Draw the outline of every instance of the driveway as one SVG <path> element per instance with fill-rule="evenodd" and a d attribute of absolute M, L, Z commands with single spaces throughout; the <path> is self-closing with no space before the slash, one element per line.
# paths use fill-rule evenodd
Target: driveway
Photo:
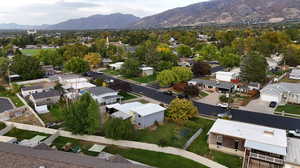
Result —
<path fill-rule="evenodd" d="M 197 101 L 198 102 L 206 104 L 215 105 L 217 105 L 219 103 L 219 99 L 220 93 L 216 92 L 214 92 L 205 97 Z"/>
<path fill-rule="evenodd" d="M 0 98 L 0 113 L 2 113 L 8 110 L 10 110 L 14 109 L 14 107 L 12 103 L 6 98 Z"/>
<path fill-rule="evenodd" d="M 244 110 L 256 112 L 268 114 L 273 114 L 275 109 L 276 108 L 270 108 L 269 105 L 270 102 L 266 102 L 261 100 L 261 99 L 257 98 L 259 99 L 252 100 L 248 105 L 244 107 L 240 107 L 241 110 Z"/>

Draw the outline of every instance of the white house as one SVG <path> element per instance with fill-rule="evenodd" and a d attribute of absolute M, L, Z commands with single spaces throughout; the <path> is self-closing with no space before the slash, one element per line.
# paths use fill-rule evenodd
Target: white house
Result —
<path fill-rule="evenodd" d="M 264 88 L 261 91 L 261 97 L 260 95 L 261 100 L 269 102 L 273 102 L 272 101 L 279 103 L 291 103 L 300 104 L 300 85 L 296 83 L 275 83 L 277 84 L 272 84 L 268 85 Z"/>
<path fill-rule="evenodd" d="M 293 69 L 290 74 L 289 77 L 291 79 L 300 80 L 300 69 Z"/>
<path fill-rule="evenodd" d="M 118 63 L 110 64 L 109 63 L 109 67 L 113 70 L 120 70 L 121 69 L 123 64 L 125 63 L 123 62 L 116 62 Z"/>
<path fill-rule="evenodd" d="M 87 92 L 90 93 L 93 98 L 94 99 L 100 104 L 111 104 L 116 103 L 120 101 L 122 97 L 118 95 L 118 92 L 109 88 L 103 87 L 95 87 L 86 89 L 85 90 L 81 92 L 83 93 Z"/>
<path fill-rule="evenodd" d="M 286 130 L 279 129 L 257 125 L 233 121 L 218 119 L 211 128 L 208 133 L 209 136 L 208 139 L 209 148 L 212 149 L 239 156 L 244 157 L 243 168 L 249 168 L 258 167 L 255 165 L 262 165 L 260 167 L 264 168 L 271 167 L 284 167 L 285 162 L 284 159 L 289 151 L 287 151 L 288 143 L 287 139 Z"/>
<path fill-rule="evenodd" d="M 139 102 L 133 102 L 131 103 L 110 105 L 106 106 L 110 111 L 112 110 L 114 111 L 111 116 L 113 117 L 125 119 L 131 118 L 132 123 L 136 125 L 137 127 L 142 128 L 146 128 L 153 125 L 156 122 L 160 123 L 164 121 L 164 114 L 165 108 L 160 106 L 160 105 L 150 103 L 146 104 L 143 104 Z"/>
<path fill-rule="evenodd" d="M 82 77 L 77 75 L 60 75 L 59 77 L 58 75 L 59 82 L 65 90 L 72 90 L 79 91 L 93 87 L 95 87 L 97 86 L 88 82 L 88 79 Z"/>
<path fill-rule="evenodd" d="M 229 72 L 219 71 L 217 72 L 216 73 L 216 79 L 220 81 L 231 82 L 231 81 L 236 79 L 238 78 L 238 74 L 233 72 Z"/>
<path fill-rule="evenodd" d="M 154 68 L 150 67 L 141 67 L 140 70 L 142 71 L 141 74 L 143 76 L 149 76 L 154 74 Z"/>

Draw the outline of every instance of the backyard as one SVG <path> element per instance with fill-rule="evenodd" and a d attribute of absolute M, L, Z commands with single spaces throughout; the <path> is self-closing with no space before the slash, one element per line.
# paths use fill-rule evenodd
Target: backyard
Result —
<path fill-rule="evenodd" d="M 206 168 L 206 166 L 205 166 L 193 161 L 179 156 L 168 154 L 163 153 L 144 150 L 136 149 L 121 148 L 114 146 L 109 146 L 104 149 L 104 151 L 110 153 L 114 154 L 118 154 L 126 158 L 133 160 L 152 166 L 159 168 L 170 168 L 170 164 L 172 168 Z"/>
<path fill-rule="evenodd" d="M 47 134 L 36 132 L 30 131 L 18 129 L 16 128 L 14 128 L 6 134 L 4 136 L 14 137 L 17 138 L 18 141 L 21 141 L 25 139 L 30 139 L 38 135 L 43 136 L 50 136 Z"/>
<path fill-rule="evenodd" d="M 300 105 L 290 104 L 289 104 L 282 106 L 278 106 L 275 111 L 278 112 L 283 112 L 293 114 L 300 115 Z"/>
<path fill-rule="evenodd" d="M 100 153 L 95 152 L 87 151 L 95 144 L 90 142 L 84 141 L 82 141 L 75 139 L 64 137 L 57 137 L 52 144 L 52 146 L 54 146 L 59 150 L 64 151 L 63 147 L 68 143 L 72 145 L 75 149 L 76 148 L 80 149 L 82 153 L 91 156 L 96 156 Z"/>
<path fill-rule="evenodd" d="M 10 98 L 10 100 L 14 103 L 16 107 L 20 107 L 24 105 L 20 99 L 14 94 L 10 92 L 5 90 L 6 91 L 0 90 L 0 97 L 5 97 Z"/>
<path fill-rule="evenodd" d="M 41 114 L 39 115 L 44 122 L 47 123 L 62 122 L 64 119 L 64 117 L 59 105 L 54 105 L 49 108 L 49 110 L 50 112 L 45 114 Z"/>

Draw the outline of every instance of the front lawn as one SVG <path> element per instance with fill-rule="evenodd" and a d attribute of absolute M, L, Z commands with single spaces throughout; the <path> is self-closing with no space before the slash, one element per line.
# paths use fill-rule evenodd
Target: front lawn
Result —
<path fill-rule="evenodd" d="M 59 150 L 63 151 L 63 147 L 68 143 L 70 143 L 75 147 L 80 147 L 82 153 L 83 153 L 90 156 L 96 156 L 100 153 L 87 151 L 94 145 L 94 143 L 83 141 L 75 139 L 64 137 L 57 137 L 52 144 L 52 146 L 54 146 Z"/>
<path fill-rule="evenodd" d="M 199 94 L 201 97 L 202 98 L 203 98 L 209 95 L 210 94 L 205 93 L 207 92 L 200 91 Z"/>
<path fill-rule="evenodd" d="M 124 101 L 138 98 L 138 96 L 127 92 L 120 92 L 119 95 L 120 96 L 124 97 L 121 99 Z"/>
<path fill-rule="evenodd" d="M 277 112 L 281 112 L 285 111 L 283 112 L 287 113 L 300 115 L 300 105 L 289 104 L 282 106 L 278 106 L 275 111 Z"/>
<path fill-rule="evenodd" d="M 104 73 L 106 73 L 112 75 L 120 75 L 120 72 L 115 70 L 107 69 L 102 71 Z"/>
<path fill-rule="evenodd" d="M 140 77 L 128 78 L 130 79 L 137 82 L 142 83 L 150 83 L 156 81 L 156 75 L 151 75 L 149 76 Z"/>
<path fill-rule="evenodd" d="M 0 122 L 0 130 L 4 129 L 6 126 L 3 122 Z"/>
<path fill-rule="evenodd" d="M 46 137 L 50 136 L 47 134 L 36 132 L 24 130 L 19 129 L 15 128 L 14 128 L 6 134 L 4 136 L 14 137 L 17 138 L 18 141 L 21 141 L 25 139 L 30 139 L 38 135 L 43 136 L 48 136 Z"/>
<path fill-rule="evenodd" d="M 163 153 L 144 150 L 136 149 L 121 148 L 114 146 L 109 146 L 111 147 L 106 147 L 104 151 L 110 153 L 114 154 L 118 154 L 126 158 L 146 164 L 150 166 L 153 166 L 159 168 L 206 168 L 206 166 L 205 166 L 193 161 L 179 156 L 168 154 Z"/>
<path fill-rule="evenodd" d="M 188 149 L 188 151 L 204 156 L 217 162 L 231 168 L 238 168 L 242 167 L 242 162 L 243 160 L 236 156 L 231 155 L 216 151 L 213 151 L 209 149 L 207 141 L 208 137 L 207 133 L 213 124 L 215 122 L 207 120 L 198 118 L 199 122 L 199 124 L 202 123 L 202 124 L 201 128 L 203 128 L 203 132 L 201 134 L 191 145 Z"/>
<path fill-rule="evenodd" d="M 10 98 L 10 100 L 14 103 L 16 107 L 20 107 L 24 105 L 20 99 L 14 94 L 13 94 L 8 91 L 0 91 L 0 97 L 3 97 Z"/>

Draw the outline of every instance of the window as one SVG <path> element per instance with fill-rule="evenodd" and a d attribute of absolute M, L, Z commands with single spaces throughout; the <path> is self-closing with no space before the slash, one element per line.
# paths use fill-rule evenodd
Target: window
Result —
<path fill-rule="evenodd" d="M 141 124 L 142 123 L 138 123 L 139 127 Z"/>
<path fill-rule="evenodd" d="M 139 118 L 141 118 L 141 115 L 138 115 Z"/>
<path fill-rule="evenodd" d="M 217 145 L 218 145 L 222 146 L 223 144 L 223 136 L 221 135 L 217 135 Z"/>

